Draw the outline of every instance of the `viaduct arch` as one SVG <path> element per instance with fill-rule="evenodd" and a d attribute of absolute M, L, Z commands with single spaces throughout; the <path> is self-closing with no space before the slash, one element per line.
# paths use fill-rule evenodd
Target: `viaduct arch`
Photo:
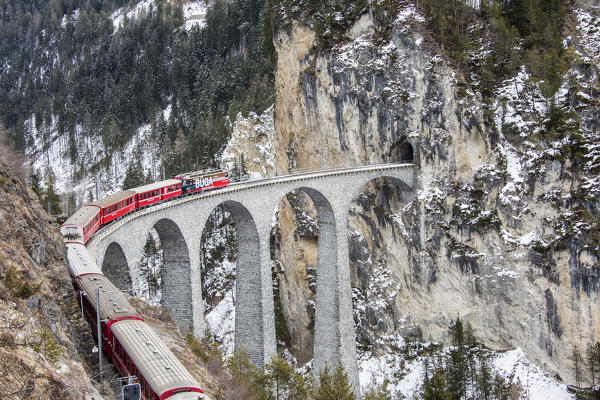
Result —
<path fill-rule="evenodd" d="M 413 190 L 415 184 L 413 164 L 384 164 L 307 173 L 232 184 L 221 190 L 175 200 L 137 212 L 111 224 L 99 231 L 88 243 L 88 249 L 99 265 L 115 266 L 117 262 L 129 262 L 129 268 L 135 268 L 141 258 L 146 235 L 154 226 L 165 249 L 164 268 L 168 272 L 164 277 L 163 302 L 179 326 L 192 328 L 195 335 L 200 336 L 205 330 L 200 271 L 200 256 L 201 236 L 209 216 L 217 206 L 222 205 L 232 212 L 238 235 L 238 256 L 236 276 L 235 347 L 246 347 L 251 362 L 263 367 L 276 352 L 276 346 L 270 254 L 270 236 L 271 220 L 279 201 L 286 193 L 301 190 L 308 194 L 317 208 L 319 225 L 316 310 L 315 317 L 314 369 L 316 374 L 326 365 L 343 364 L 353 386 L 359 388 L 350 279 L 348 243 L 348 217 L 351 203 L 362 187 L 376 178 L 390 177 L 407 190 Z M 118 256 L 115 246 L 120 247 L 123 257 Z"/>

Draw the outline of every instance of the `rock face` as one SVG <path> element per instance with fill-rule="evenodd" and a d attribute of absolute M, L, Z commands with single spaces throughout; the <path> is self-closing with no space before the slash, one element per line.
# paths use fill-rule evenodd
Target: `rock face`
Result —
<path fill-rule="evenodd" d="M 278 171 L 344 165 L 413 160 L 418 168 L 419 191 L 407 194 L 389 180 L 373 181 L 356 199 L 348 223 L 357 342 L 372 355 L 395 350 L 409 337 L 445 341 L 449 321 L 459 316 L 473 325 L 477 337 L 492 348 L 522 347 L 532 360 L 569 381 L 573 380 L 572 346 L 584 349 L 598 338 L 598 246 L 594 238 L 598 224 L 597 163 L 593 124 L 598 110 L 588 107 L 578 111 L 583 163 L 578 170 L 573 153 L 560 144 L 569 133 L 551 140 L 546 136 L 537 141 L 544 124 L 525 112 L 528 100 L 538 115 L 549 115 L 551 110 L 541 105 L 539 90 L 516 77 L 501 88 L 496 104 L 488 108 L 426 40 L 421 17 L 410 7 L 399 13 L 388 38 L 383 40 L 370 16 L 365 14 L 347 33 L 349 41 L 326 52 L 310 52 L 316 38 L 309 27 L 296 22 L 275 37 L 277 55 L 275 118 L 275 163 Z M 279 250 L 274 253 L 280 284 L 279 296 L 291 338 L 291 348 L 300 361 L 310 360 L 310 307 L 315 289 L 306 277 L 316 255 L 316 234 L 301 236 L 306 227 L 297 217 L 311 210 L 286 200 L 279 205 Z M 587 64 L 574 67 L 591 88 L 598 83 L 597 66 Z M 586 97 L 598 99 L 598 91 L 588 91 Z M 517 126 L 508 124 L 517 115 L 522 123 Z M 575 192 L 587 199 L 582 202 L 574 198 Z M 516 97 L 510 89 L 517 86 Z"/>
<path fill-rule="evenodd" d="M 0 345 L 0 397 L 10 399 L 34 398 L 89 399 L 102 399 L 87 376 L 88 366 L 82 363 L 79 353 L 91 354 L 93 339 L 77 305 L 65 263 L 63 244 L 57 226 L 50 223 L 50 219 L 40 206 L 34 194 L 15 177 L 15 171 L 8 170 L 4 163 L 0 161 L 0 218 L 3 228 L 0 234 Z"/>

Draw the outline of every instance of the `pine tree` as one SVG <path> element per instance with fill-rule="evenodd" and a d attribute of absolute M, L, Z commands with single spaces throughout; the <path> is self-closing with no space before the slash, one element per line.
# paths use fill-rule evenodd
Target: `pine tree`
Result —
<path fill-rule="evenodd" d="M 464 346 L 460 346 L 451 350 L 446 361 L 446 372 L 448 388 L 449 391 L 453 400 L 460 400 L 466 395 L 467 375 L 467 368 L 468 368 L 465 349 Z"/>
<path fill-rule="evenodd" d="M 391 400 L 392 398 L 387 387 L 387 381 L 380 387 L 372 387 L 368 389 L 364 395 L 364 400 Z"/>
<path fill-rule="evenodd" d="M 31 187 L 34 193 L 35 193 L 41 203 L 43 201 L 44 193 L 43 189 L 41 187 L 41 179 L 38 173 L 34 171 L 31 175 L 30 177 L 30 181 Z"/>
<path fill-rule="evenodd" d="M 494 396 L 496 400 L 508 400 L 510 399 L 510 395 L 509 386 L 508 386 L 503 378 L 497 375 L 496 375 L 494 379 L 493 390 Z"/>
<path fill-rule="evenodd" d="M 123 189 L 128 189 L 143 185 L 148 183 L 145 178 L 143 169 L 141 161 L 141 149 L 137 148 L 133 153 L 133 158 L 128 165 L 125 177 L 123 183 Z"/>
<path fill-rule="evenodd" d="M 595 386 L 596 377 L 600 371 L 600 342 L 597 342 L 589 348 L 587 357 L 588 365 L 590 371 L 590 375 L 592 379 L 592 385 Z"/>
<path fill-rule="evenodd" d="M 344 371 L 342 366 L 338 365 L 333 373 L 330 374 L 329 368 L 326 364 L 324 368 L 319 375 L 319 384 L 313 396 L 315 400 L 355 400 L 356 398 L 348 383 L 347 376 Z"/>
<path fill-rule="evenodd" d="M 437 368 L 430 379 L 426 373 L 425 377 L 425 381 L 422 389 L 421 396 L 421 400 L 451 400 L 452 398 L 445 381 L 443 370 Z"/>
<path fill-rule="evenodd" d="M 270 389 L 274 394 L 276 400 L 280 399 L 282 394 L 288 391 L 290 383 L 294 370 L 292 366 L 278 355 L 274 355 L 271 359 L 270 363 L 266 365 L 265 370 L 268 377 Z"/>
<path fill-rule="evenodd" d="M 146 279 L 148 286 L 148 295 L 153 296 L 156 294 L 160 286 L 161 278 L 161 270 L 156 270 L 155 266 L 158 260 L 157 257 L 159 251 L 151 234 L 148 234 L 144 246 L 144 250 L 140 264 L 141 276 Z"/>
<path fill-rule="evenodd" d="M 491 372 L 486 358 L 480 356 L 480 365 L 479 372 L 477 375 L 477 390 L 478 398 L 482 400 L 490 400 L 493 392 L 493 381 Z"/>
<path fill-rule="evenodd" d="M 54 184 L 54 177 L 49 173 L 47 181 L 47 187 L 44 193 L 43 204 L 47 207 L 48 204 L 50 204 L 50 213 L 53 215 L 59 215 L 63 212 L 60 206 L 60 202 L 61 200 L 59 194 L 55 191 Z"/>
<path fill-rule="evenodd" d="M 462 320 L 458 316 L 457 319 L 450 324 L 450 332 L 452 339 L 452 344 L 455 346 L 460 346 L 464 345 L 465 339 L 464 329 Z"/>
<path fill-rule="evenodd" d="M 310 385 L 310 382 L 306 382 L 303 377 L 300 373 L 294 372 L 291 379 L 289 383 L 289 390 L 287 400 L 304 400 L 309 398 L 309 390 L 307 386 Z"/>

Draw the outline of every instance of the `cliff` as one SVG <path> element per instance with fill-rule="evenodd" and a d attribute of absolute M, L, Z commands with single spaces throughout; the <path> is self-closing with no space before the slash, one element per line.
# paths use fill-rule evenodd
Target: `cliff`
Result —
<path fill-rule="evenodd" d="M 39 398 L 83 399 L 101 399 L 89 376 L 94 372 L 82 358 L 81 353 L 89 354 L 93 343 L 89 330 L 79 311 L 65 263 L 64 248 L 58 229 L 41 207 L 36 197 L 17 176 L 18 171 L 8 169 L 4 161 L 0 161 L 0 217 L 3 227 L 0 236 L 0 397 L 8 399 Z"/>
<path fill-rule="evenodd" d="M 419 186 L 414 193 L 405 193 L 391 180 L 372 182 L 357 199 L 348 222 L 357 341 L 365 358 L 391 352 L 413 337 L 445 342 L 449 322 L 459 316 L 472 324 L 478 339 L 495 349 L 521 347 L 532 361 L 569 382 L 574 382 L 573 346 L 583 350 L 598 339 L 598 175 L 598 50 L 586 38 L 583 20 L 598 21 L 591 9 L 577 9 L 580 22 L 574 30 L 572 51 L 578 54 L 554 99 L 543 98 L 539 84 L 522 68 L 517 75 L 499 83 L 493 98 L 484 102 L 434 43 L 421 15 L 409 4 L 398 13 L 386 38 L 370 13 L 363 14 L 345 33 L 346 40 L 325 51 L 314 51 L 315 33 L 308 25 L 295 21 L 275 36 L 277 55 L 275 114 L 275 161 L 278 171 L 414 159 Z M 317 233 L 303 234 L 302 214 L 314 219 L 309 207 L 287 200 L 280 203 L 278 235 L 279 295 L 295 355 L 301 360 L 310 360 L 310 308 L 315 295 L 306 276 L 314 273 Z"/>

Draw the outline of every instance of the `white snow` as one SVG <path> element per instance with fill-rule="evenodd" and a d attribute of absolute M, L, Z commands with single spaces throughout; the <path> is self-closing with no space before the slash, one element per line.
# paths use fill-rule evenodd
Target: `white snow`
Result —
<path fill-rule="evenodd" d="M 424 23 L 425 19 L 421 14 L 417 12 L 416 8 L 413 4 L 409 4 L 402 8 L 393 24 L 403 23 L 404 24 L 413 20 L 417 22 Z"/>
<path fill-rule="evenodd" d="M 528 246 L 532 244 L 533 243 L 543 243 L 545 244 L 544 240 L 542 239 L 536 231 L 532 231 L 518 239 L 518 243 L 523 246 Z"/>
<path fill-rule="evenodd" d="M 384 381 L 388 382 L 388 389 L 393 399 L 420 399 L 420 393 L 424 379 L 426 360 L 430 367 L 438 362 L 436 354 L 430 357 L 420 356 L 413 358 L 407 359 L 401 354 L 388 354 L 378 357 L 369 357 L 364 353 L 359 362 L 359 380 L 363 392 L 370 387 L 383 385 Z M 502 352 L 490 352 L 491 368 L 499 375 L 518 389 L 520 389 L 519 398 L 525 400 L 574 400 L 574 395 L 568 393 L 567 386 L 556 381 L 528 359 L 522 349 L 518 348 Z M 426 347 L 432 344 L 425 344 Z"/>
<path fill-rule="evenodd" d="M 234 350 L 234 337 L 235 315 L 235 301 L 234 297 L 235 289 L 235 285 L 211 312 L 205 316 L 206 320 L 211 332 L 221 344 L 220 348 L 222 353 L 226 359 L 232 357 Z"/>
<path fill-rule="evenodd" d="M 45 188 L 46 176 L 51 173 L 54 178 L 56 191 L 62 195 L 74 194 L 76 209 L 88 202 L 90 194 L 96 199 L 96 182 L 98 182 L 98 193 L 100 197 L 105 197 L 121 189 L 129 163 L 133 160 L 132 156 L 135 149 L 140 149 L 142 158 L 142 165 L 145 175 L 150 175 L 157 180 L 161 178 L 159 173 L 161 166 L 158 160 L 158 145 L 151 139 L 151 130 L 149 125 L 145 125 L 139 128 L 136 133 L 122 151 L 111 154 L 109 168 L 100 168 L 94 176 L 87 174 L 81 180 L 76 181 L 79 165 L 70 164 L 68 135 L 58 136 L 56 129 L 57 118 L 53 117 L 53 122 L 48 126 L 44 124 L 37 130 L 33 114 L 24 124 L 33 139 L 33 143 L 26 151 L 27 158 L 32 161 L 32 169 L 39 173 Z M 75 128 L 74 142 L 79 159 L 91 161 L 90 165 L 98 162 L 105 156 L 106 149 L 100 137 L 92 137 L 84 132 L 86 128 L 78 124 Z M 71 214 L 75 209 L 63 209 L 64 214 Z M 167 108 L 163 113 L 167 114 L 171 110 Z M 62 196 L 65 201 L 67 196 Z"/>
<path fill-rule="evenodd" d="M 241 155 L 243 155 L 247 174 L 250 181 L 276 175 L 274 140 L 275 131 L 274 124 L 274 106 L 271 106 L 259 116 L 251 111 L 246 119 L 239 112 L 233 125 L 231 137 L 226 146 L 221 157 L 221 164 L 222 168 L 230 171 L 235 168 Z"/>
<path fill-rule="evenodd" d="M 153 10 L 156 5 L 154 0 L 143 0 L 138 3 L 131 9 L 127 9 L 126 7 L 122 7 L 117 10 L 111 14 L 110 18 L 112 19 L 115 32 L 119 30 L 124 22 L 125 18 L 130 19 L 134 19 L 138 17 L 142 12 L 146 12 L 149 10 Z"/>
<path fill-rule="evenodd" d="M 185 20 L 184 26 L 186 30 L 191 30 L 194 26 L 198 26 L 200 28 L 204 27 L 206 21 L 207 3 L 204 1 L 194 1 L 183 4 L 184 21 Z"/>
<path fill-rule="evenodd" d="M 76 10 L 75 9 L 71 15 L 64 15 L 61 21 L 61 27 L 63 28 L 67 27 L 66 26 L 69 22 L 74 23 L 76 23 L 78 19 L 79 13 L 79 9 Z"/>
<path fill-rule="evenodd" d="M 566 385 L 559 383 L 554 379 L 546 374 L 536 365 L 528 360 L 523 350 L 517 347 L 516 349 L 497 354 L 492 360 L 493 367 L 499 374 L 507 379 L 514 384 L 522 388 L 521 398 L 532 400 L 570 400 L 575 399 L 575 395 L 569 394 Z"/>
<path fill-rule="evenodd" d="M 578 23 L 577 28 L 579 32 L 580 48 L 578 52 L 586 62 L 594 62 L 597 66 L 600 62 L 600 21 L 598 8 L 594 9 L 590 8 L 590 10 L 574 9 L 573 11 Z"/>

